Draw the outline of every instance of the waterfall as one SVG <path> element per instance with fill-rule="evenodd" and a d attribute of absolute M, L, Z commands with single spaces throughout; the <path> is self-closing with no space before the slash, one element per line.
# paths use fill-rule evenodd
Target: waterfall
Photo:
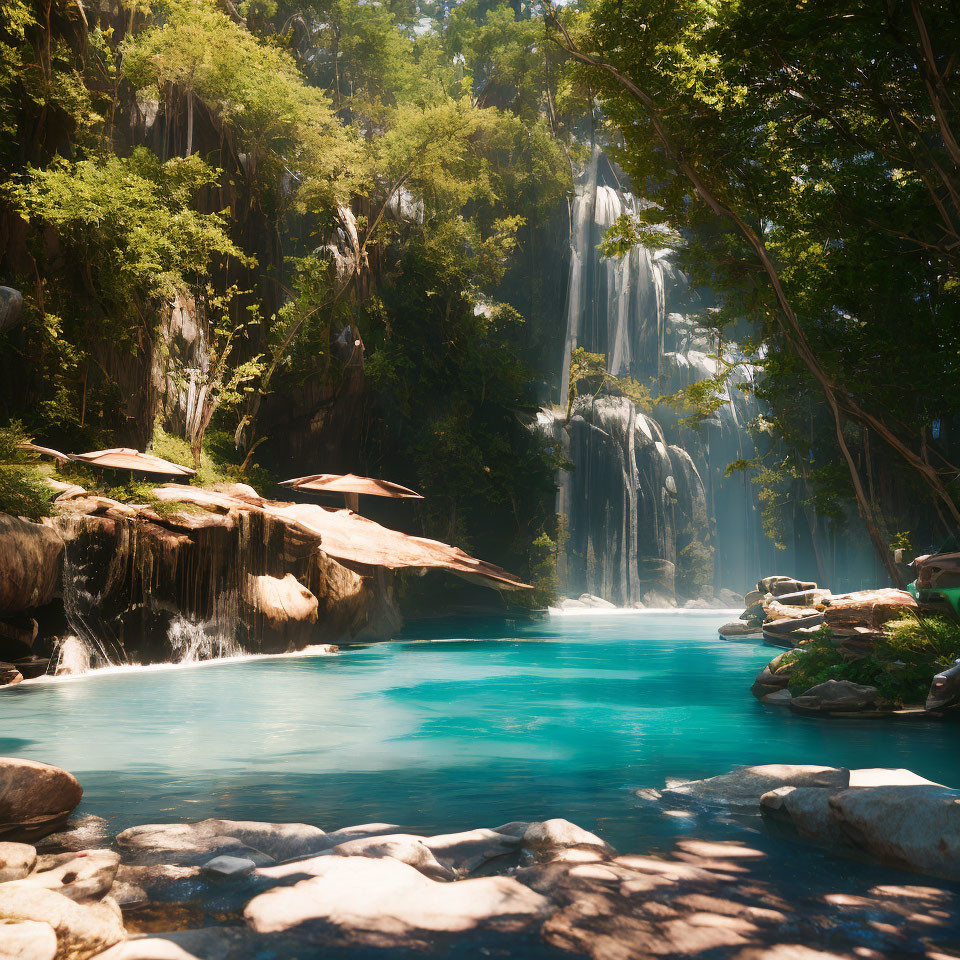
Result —
<path fill-rule="evenodd" d="M 715 596 L 725 589 L 743 593 L 756 579 L 764 547 L 755 492 L 746 475 L 724 476 L 729 462 L 754 456 L 754 444 L 746 428 L 759 412 L 749 387 L 753 374 L 735 343 L 720 343 L 715 333 L 696 321 L 711 305 L 674 264 L 671 250 L 636 246 L 619 258 L 602 257 L 597 247 L 612 224 L 624 214 L 638 214 L 646 203 L 623 187 L 615 167 L 596 149 L 578 184 L 571 209 L 569 273 L 565 339 L 557 407 L 541 410 L 537 427 L 559 445 L 573 469 L 559 472 L 557 512 L 565 518 L 566 539 L 559 566 L 560 579 L 567 594 L 592 593 L 619 605 L 662 604 L 699 595 Z M 598 395 L 577 397 L 566 420 L 571 358 L 576 347 L 605 356 L 606 371 L 614 377 L 633 377 L 656 398 L 718 373 L 718 356 L 738 365 L 726 386 L 721 407 L 696 431 L 681 424 L 683 414 L 661 403 L 647 411 L 609 387 Z"/>

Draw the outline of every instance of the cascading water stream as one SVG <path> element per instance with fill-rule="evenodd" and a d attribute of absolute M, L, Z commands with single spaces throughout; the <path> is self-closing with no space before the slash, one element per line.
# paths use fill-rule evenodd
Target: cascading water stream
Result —
<path fill-rule="evenodd" d="M 740 363 L 726 385 L 724 403 L 698 431 L 680 424 L 682 413 L 657 404 L 654 417 L 626 397 L 603 394 L 576 398 L 566 419 L 571 359 L 576 348 L 604 355 L 607 372 L 616 378 L 630 376 L 649 388 L 652 397 L 673 393 L 694 382 L 717 376 L 721 347 L 715 336 L 693 319 L 710 306 L 673 263 L 670 250 L 636 246 L 619 258 L 602 257 L 598 247 L 607 230 L 623 214 L 638 214 L 644 202 L 621 187 L 614 167 L 597 149 L 578 185 L 571 211 L 570 260 L 565 339 L 557 408 L 542 410 L 537 425 L 562 448 L 573 469 L 559 473 L 557 512 L 566 518 L 567 538 L 559 568 L 564 591 L 573 596 L 586 591 L 620 605 L 673 603 L 679 570 L 685 595 L 698 592 L 712 596 L 725 588 L 743 592 L 755 577 L 763 546 L 755 491 L 744 476 L 726 478 L 725 469 L 730 462 L 754 456 L 754 444 L 745 427 L 759 412 L 749 391 L 740 389 L 753 375 L 733 343 L 721 348 L 725 361 Z"/>

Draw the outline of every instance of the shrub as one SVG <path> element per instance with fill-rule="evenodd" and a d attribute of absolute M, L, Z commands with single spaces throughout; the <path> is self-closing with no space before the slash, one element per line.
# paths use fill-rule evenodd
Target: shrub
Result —
<path fill-rule="evenodd" d="M 924 617 L 907 614 L 900 619 L 888 622 L 870 654 L 852 659 L 843 658 L 835 646 L 833 637 L 828 628 L 823 628 L 810 643 L 796 652 L 789 687 L 794 695 L 801 694 L 815 685 L 831 680 L 844 680 L 877 687 L 883 698 L 898 705 L 922 702 L 925 698 L 934 675 L 960 658 L 960 623 L 943 616 Z"/>
<path fill-rule="evenodd" d="M 8 427 L 0 429 L 0 512 L 33 520 L 38 520 L 51 514 L 54 491 L 45 483 L 40 467 L 38 455 L 22 446 L 28 440 L 19 421 L 12 421 Z"/>

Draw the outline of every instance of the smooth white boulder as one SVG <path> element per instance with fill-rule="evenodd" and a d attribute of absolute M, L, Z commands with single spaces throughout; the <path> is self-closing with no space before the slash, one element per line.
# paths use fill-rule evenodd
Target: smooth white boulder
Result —
<path fill-rule="evenodd" d="M 115 879 L 120 862 L 120 855 L 111 850 L 92 850 L 83 852 L 41 856 L 37 861 L 34 872 L 23 879 L 22 883 L 55 891 L 75 901 L 98 900 L 109 894 Z"/>
<path fill-rule="evenodd" d="M 450 883 L 433 882 L 411 866 L 392 859 L 330 856 L 315 859 L 315 876 L 288 887 L 278 887 L 251 899 L 244 912 L 248 925 L 257 933 L 279 933 L 299 928 L 297 936 L 343 944 L 375 943 L 379 945 L 402 942 L 419 934 L 458 933 L 489 925 L 504 929 L 518 929 L 551 912 L 551 902 L 528 887 L 509 877 L 487 877 Z"/>
<path fill-rule="evenodd" d="M 47 924 L 55 931 L 58 947 L 58 958 L 73 960 L 86 960 L 125 938 L 125 931 L 119 907 L 108 898 L 98 903 L 80 904 L 56 892 L 19 881 L 13 881 L 0 885 L 0 921 L 32 921 Z"/>
<path fill-rule="evenodd" d="M 31 845 L 12 842 L 0 842 L 0 882 L 4 882 L 21 879 L 29 874 L 36 863 L 37 855 L 35 848 Z"/>
<path fill-rule="evenodd" d="M 462 875 L 471 873 L 484 863 L 517 850 L 521 845 L 521 838 L 484 828 L 479 828 L 474 830 L 423 838 L 423 842 L 441 863 Z"/>
<path fill-rule="evenodd" d="M 556 818 L 547 821 L 531 823 L 523 834 L 523 846 L 531 851 L 539 860 L 547 861 L 572 848 L 591 848 L 610 856 L 616 856 L 616 851 L 599 837 L 564 819 Z"/>
<path fill-rule="evenodd" d="M 457 877 L 452 868 L 440 862 L 422 837 L 410 835 L 396 834 L 378 837 L 360 838 L 348 841 L 333 848 L 331 854 L 341 856 L 359 856 L 373 858 L 390 857 L 413 867 L 431 879 L 449 882 Z"/>
<path fill-rule="evenodd" d="M 57 953 L 57 937 L 52 927 L 47 923 L 35 921 L 16 921 L 12 922 L 0 921 L 0 960 L 54 960 Z"/>
<path fill-rule="evenodd" d="M 308 855 L 324 847 L 326 835 L 318 828 L 306 824 L 208 819 L 194 824 L 150 824 L 128 829 L 116 836 L 118 844 L 135 855 L 156 862 L 199 866 L 217 856 L 224 855 L 250 858 L 259 866 L 275 861 Z"/>

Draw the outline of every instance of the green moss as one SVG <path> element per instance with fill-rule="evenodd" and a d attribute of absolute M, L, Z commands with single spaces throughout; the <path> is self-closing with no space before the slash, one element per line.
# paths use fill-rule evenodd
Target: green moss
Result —
<path fill-rule="evenodd" d="M 162 517 L 169 517 L 184 513 L 204 513 L 206 508 L 197 504 L 182 502 L 174 502 L 160 499 L 154 494 L 155 484 L 145 481 L 131 480 L 122 484 L 104 489 L 101 493 L 106 497 L 119 502 L 148 507 Z"/>

